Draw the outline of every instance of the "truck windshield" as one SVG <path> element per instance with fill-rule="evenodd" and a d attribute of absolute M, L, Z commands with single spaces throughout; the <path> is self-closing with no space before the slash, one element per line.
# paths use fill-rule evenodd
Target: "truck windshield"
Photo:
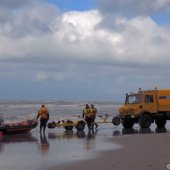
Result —
<path fill-rule="evenodd" d="M 126 99 L 126 104 L 137 104 L 142 103 L 142 95 L 128 95 Z"/>

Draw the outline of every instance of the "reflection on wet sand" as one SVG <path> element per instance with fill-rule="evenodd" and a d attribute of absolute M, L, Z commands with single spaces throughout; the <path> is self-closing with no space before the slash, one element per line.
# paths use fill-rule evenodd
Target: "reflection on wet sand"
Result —
<path fill-rule="evenodd" d="M 46 136 L 44 132 L 43 134 L 40 134 L 40 140 L 39 149 L 42 155 L 45 155 L 49 150 L 49 145 L 50 147 L 49 141 L 48 141 Z"/>
<path fill-rule="evenodd" d="M 0 142 L 7 143 L 23 142 L 35 142 L 38 140 L 34 137 L 33 137 L 31 133 L 27 133 L 29 134 L 19 134 L 5 135 L 1 138 Z"/>
<path fill-rule="evenodd" d="M 77 137 L 80 138 L 85 138 L 86 136 L 84 130 L 79 130 L 81 131 L 77 131 Z"/>
<path fill-rule="evenodd" d="M 27 134 L 11 135 L 1 136 L 0 141 L 0 152 L 5 152 L 5 146 L 9 144 L 14 143 L 18 144 L 26 142 L 28 143 L 32 142 L 33 143 L 38 144 L 38 149 L 40 154 L 42 155 L 46 155 L 46 154 L 51 152 L 50 149 L 50 142 L 52 143 L 55 139 L 57 143 L 61 140 L 68 141 L 69 145 L 74 145 L 75 141 L 81 139 L 80 143 L 79 141 L 78 143 L 80 147 L 79 149 L 88 150 L 95 150 L 98 145 L 98 141 L 100 138 L 100 134 L 101 136 L 105 133 L 109 133 L 110 135 L 117 136 L 135 134 L 141 134 L 160 133 L 166 133 L 170 131 L 168 127 L 167 131 L 166 127 L 162 128 L 155 128 L 151 127 L 153 128 L 142 129 L 138 128 L 117 128 L 113 131 L 109 131 L 105 128 L 97 130 L 83 131 L 72 131 L 74 130 L 68 131 L 60 131 L 53 133 L 55 132 L 49 132 L 47 136 L 44 134 L 38 134 L 38 136 L 36 136 L 31 133 Z"/>
<path fill-rule="evenodd" d="M 69 140 L 75 138 L 85 138 L 87 137 L 87 140 L 94 138 L 97 133 L 97 130 L 91 130 L 87 132 L 87 136 L 86 134 L 84 130 L 77 131 L 75 132 L 72 130 L 65 130 L 67 131 L 63 131 L 65 132 L 60 134 L 56 133 L 49 133 L 48 136 L 49 139 L 64 139 Z"/>
<path fill-rule="evenodd" d="M 94 148 L 95 148 L 95 142 L 91 141 L 94 140 L 97 133 L 97 130 L 89 130 L 87 135 L 86 142 L 86 150 L 88 150 Z"/>
<path fill-rule="evenodd" d="M 62 140 L 60 139 L 65 140 L 69 140 L 78 136 L 76 135 L 75 134 L 72 130 L 67 130 L 62 133 L 54 133 L 50 132 L 48 135 L 48 138 L 51 140 L 56 140 L 54 139 Z"/>
<path fill-rule="evenodd" d="M 170 131 L 170 127 L 164 128 L 156 128 L 152 127 L 147 129 L 141 129 L 138 127 L 127 129 L 120 127 L 114 127 L 114 131 L 107 125 L 101 125 L 98 130 L 90 131 L 87 130 L 83 131 L 71 130 L 73 131 L 63 131 L 63 129 L 55 131 L 56 130 L 50 130 L 45 134 L 39 134 L 36 130 L 29 134 L 10 135 L 1 137 L 0 140 L 0 153 L 2 158 L 4 158 L 0 160 L 0 169 L 11 169 L 15 166 L 17 170 L 42 169 L 48 169 L 48 167 L 58 164 L 64 164 L 70 161 L 75 161 L 79 160 L 90 159 L 99 153 L 95 151 L 109 150 L 114 149 L 118 149 L 121 147 L 113 142 L 111 142 L 104 140 L 111 137 L 114 138 L 116 136 L 136 134 L 161 133 L 165 133 Z M 20 158 L 24 158 L 21 163 Z M 6 164 L 4 160 L 8 160 Z M 7 164 L 9 160 L 10 164 Z"/>
<path fill-rule="evenodd" d="M 143 134 L 158 133 L 167 133 L 167 131 L 166 127 L 160 128 L 156 127 L 158 128 L 155 128 L 155 130 L 153 130 L 149 128 L 142 128 L 138 129 L 130 128 L 124 128 L 121 130 L 114 130 L 113 132 L 113 136 L 127 135 L 132 134 Z"/>
<path fill-rule="evenodd" d="M 155 129 L 155 133 L 167 133 L 168 132 L 166 128 L 164 127 L 162 128 L 157 128 Z"/>
<path fill-rule="evenodd" d="M 29 142 L 35 142 L 36 144 L 37 140 L 35 137 L 33 137 L 31 133 L 27 133 L 29 134 L 19 134 L 5 135 L 1 136 L 0 141 L 0 152 L 4 151 L 4 145 L 6 145 L 12 143 L 22 143 L 27 142 L 31 143 Z"/>
<path fill-rule="evenodd" d="M 66 130 L 65 132 L 61 134 L 55 133 L 50 133 L 49 132 L 48 137 L 51 141 L 51 139 L 54 140 L 56 139 L 61 140 L 61 139 L 64 140 L 79 139 L 83 139 L 84 143 L 84 147 L 83 148 L 87 150 L 95 148 L 95 144 L 94 140 L 96 135 L 97 135 L 97 130 L 91 130 L 87 131 L 87 133 L 84 132 L 86 131 L 80 130 L 75 132 L 72 130 Z"/>

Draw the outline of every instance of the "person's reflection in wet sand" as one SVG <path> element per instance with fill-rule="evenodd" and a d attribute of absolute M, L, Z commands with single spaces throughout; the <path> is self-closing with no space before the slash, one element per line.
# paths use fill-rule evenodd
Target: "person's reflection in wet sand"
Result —
<path fill-rule="evenodd" d="M 49 143 L 45 134 L 45 133 L 41 134 L 40 135 L 40 143 L 39 148 L 42 155 L 44 155 L 48 152 L 49 148 Z"/>
<path fill-rule="evenodd" d="M 87 150 L 95 148 L 95 144 L 94 140 L 97 133 L 97 129 L 95 130 L 91 129 L 93 130 L 89 130 L 87 135 L 86 144 L 86 148 Z"/>
<path fill-rule="evenodd" d="M 87 140 L 94 139 L 98 131 L 98 129 L 94 129 L 96 130 L 92 129 L 88 131 Z"/>

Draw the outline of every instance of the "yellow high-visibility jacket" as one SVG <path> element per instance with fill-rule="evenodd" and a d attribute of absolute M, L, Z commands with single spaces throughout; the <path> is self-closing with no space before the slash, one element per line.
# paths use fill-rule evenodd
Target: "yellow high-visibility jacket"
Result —
<path fill-rule="evenodd" d="M 45 107 L 41 107 L 38 112 L 38 117 L 40 117 L 40 119 L 49 119 L 49 112 L 47 108 Z"/>
<path fill-rule="evenodd" d="M 90 108 L 87 109 L 86 107 L 83 111 L 83 115 L 86 117 L 88 117 L 92 116 L 92 109 Z"/>

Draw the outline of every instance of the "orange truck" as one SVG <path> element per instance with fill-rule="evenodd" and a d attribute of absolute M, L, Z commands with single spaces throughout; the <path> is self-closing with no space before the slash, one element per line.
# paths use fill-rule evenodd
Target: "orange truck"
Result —
<path fill-rule="evenodd" d="M 126 94 L 125 104 L 120 107 L 119 110 L 119 119 L 120 119 L 123 126 L 123 127 L 128 128 L 132 128 L 135 123 L 139 123 L 140 127 L 143 128 L 149 128 L 151 124 L 155 122 L 158 127 L 164 127 L 166 123 L 167 120 L 170 120 L 170 89 L 161 89 L 159 90 L 155 88 L 154 90 L 148 90 L 144 91 L 140 89 L 139 90 L 138 92 L 134 93 Z"/>

